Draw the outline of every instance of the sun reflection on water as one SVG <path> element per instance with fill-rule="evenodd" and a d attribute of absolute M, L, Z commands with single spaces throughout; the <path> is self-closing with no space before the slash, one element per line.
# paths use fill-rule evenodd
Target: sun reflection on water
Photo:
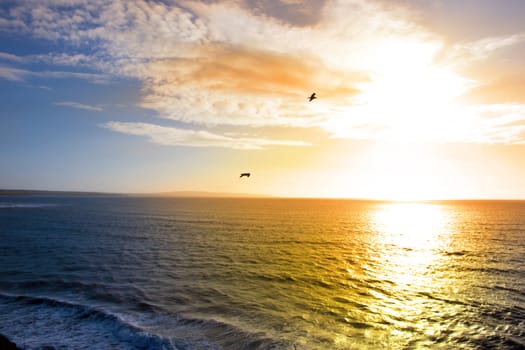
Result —
<path fill-rule="evenodd" d="M 445 264 L 443 253 L 450 243 L 450 232 L 451 218 L 446 206 L 434 203 L 388 203 L 379 205 L 371 214 L 370 223 L 375 236 L 374 243 L 377 251 L 371 262 L 370 272 L 375 280 L 380 281 L 382 286 L 390 286 L 378 292 L 375 304 L 370 308 L 382 317 L 385 323 L 390 324 L 388 343 L 393 346 L 400 341 L 404 342 L 417 334 L 430 335 L 440 333 L 439 326 L 430 324 L 427 320 L 442 311 L 438 305 L 427 297 L 439 290 L 448 289 L 445 285 L 448 280 L 441 278 L 440 268 Z"/>
<path fill-rule="evenodd" d="M 373 212 L 372 223 L 375 230 L 381 237 L 382 241 L 386 244 L 393 244 L 402 248 L 413 249 L 431 249 L 440 245 L 440 240 L 445 232 L 449 221 L 444 207 L 438 204 L 424 203 L 389 203 L 379 206 L 377 210 Z"/>
<path fill-rule="evenodd" d="M 429 278 L 428 270 L 435 266 L 441 256 L 440 251 L 445 248 L 449 240 L 447 229 L 450 221 L 444 208 L 438 204 L 420 203 L 388 203 L 380 206 L 372 213 L 371 224 L 376 236 L 376 243 L 381 249 L 378 256 L 382 261 L 376 265 L 393 282 L 400 284 L 412 284 L 418 281 L 422 283 Z"/>
<path fill-rule="evenodd" d="M 389 276 L 390 280 L 397 283 L 409 284 L 427 278 L 427 270 L 436 264 L 441 255 L 439 251 L 445 248 L 449 240 L 447 228 L 450 221 L 444 208 L 438 204 L 422 203 L 389 203 L 379 206 L 372 214 L 371 222 L 372 228 L 376 235 L 375 240 L 376 245 L 381 248 L 377 255 L 380 261 L 376 266 L 383 270 L 384 274 Z"/>

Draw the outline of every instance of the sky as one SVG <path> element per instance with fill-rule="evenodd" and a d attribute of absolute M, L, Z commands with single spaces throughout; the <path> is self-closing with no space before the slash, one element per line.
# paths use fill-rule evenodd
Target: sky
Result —
<path fill-rule="evenodd" d="M 291 197 L 363 198 L 405 200 L 477 198 L 490 199 L 525 199 L 525 2 L 521 0 L 213 0 L 194 1 L 178 0 L 5 0 L 0 3 L 0 188 L 93 191 L 133 193 L 181 191 L 200 191 L 263 194 Z M 240 172 L 251 172 L 251 178 L 239 178 Z M 307 99 L 313 91 L 319 97 L 312 102 Z"/>

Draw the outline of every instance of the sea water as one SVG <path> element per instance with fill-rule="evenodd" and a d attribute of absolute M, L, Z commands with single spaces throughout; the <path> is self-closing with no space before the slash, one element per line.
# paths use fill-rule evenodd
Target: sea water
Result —
<path fill-rule="evenodd" d="M 0 196 L 0 333 L 26 349 L 50 347 L 57 349 L 450 349 L 508 349 L 525 348 L 525 201 L 484 201 L 401 203 L 362 201 L 265 198 L 255 199 L 219 199 L 185 198 Z"/>

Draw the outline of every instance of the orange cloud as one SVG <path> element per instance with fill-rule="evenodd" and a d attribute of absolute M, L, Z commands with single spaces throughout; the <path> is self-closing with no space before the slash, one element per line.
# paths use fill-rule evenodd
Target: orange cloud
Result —
<path fill-rule="evenodd" d="M 360 91 L 354 86 L 365 80 L 365 74 L 332 70 L 313 58 L 297 57 L 264 51 L 230 47 L 211 47 L 200 50 L 207 52 L 199 58 L 192 59 L 160 61 L 156 63 L 166 73 L 160 77 L 163 82 L 175 82 L 179 84 L 198 86 L 207 90 L 233 93 L 245 95 L 246 94 L 290 96 L 304 95 L 313 90 L 322 91 L 323 98 L 351 97 Z"/>
<path fill-rule="evenodd" d="M 469 91 L 463 98 L 464 99 L 472 103 L 492 103 L 496 104 L 503 103 L 525 103 L 525 96 L 523 92 L 525 84 L 525 75 L 523 76 L 512 77 L 495 81 L 487 84 L 481 85 Z"/>

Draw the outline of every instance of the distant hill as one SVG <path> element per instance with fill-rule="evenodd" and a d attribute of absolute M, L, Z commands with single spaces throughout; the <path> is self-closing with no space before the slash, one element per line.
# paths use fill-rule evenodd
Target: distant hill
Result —
<path fill-rule="evenodd" d="M 174 191 L 170 192 L 164 192 L 145 194 L 136 194 L 142 196 L 148 196 L 171 197 L 191 197 L 214 198 L 224 198 L 231 197 L 240 198 L 238 197 L 246 198 L 253 197 L 251 198 L 258 197 L 272 197 L 268 195 L 257 194 L 241 193 L 229 193 L 217 192 L 195 191 Z"/>

